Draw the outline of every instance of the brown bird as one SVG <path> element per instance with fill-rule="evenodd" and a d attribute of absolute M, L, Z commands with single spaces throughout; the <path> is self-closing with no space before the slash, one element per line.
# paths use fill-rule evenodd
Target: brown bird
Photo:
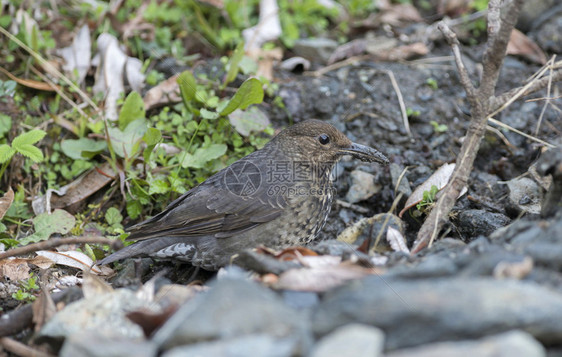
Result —
<path fill-rule="evenodd" d="M 304 245 L 315 239 L 325 224 L 329 213 L 334 195 L 330 171 L 343 155 L 350 155 L 363 161 L 388 164 L 388 159 L 376 149 L 354 143 L 333 126 L 318 120 L 308 120 L 292 126 L 282 131 L 261 149 L 243 158 L 215 174 L 174 201 L 162 212 L 150 219 L 129 228 L 130 236 L 126 239 L 138 241 L 101 260 L 100 265 L 135 256 L 150 256 L 156 258 L 184 261 L 207 270 L 215 270 L 228 264 L 232 256 L 244 250 L 262 245 L 275 249 L 280 249 L 294 245 Z"/>

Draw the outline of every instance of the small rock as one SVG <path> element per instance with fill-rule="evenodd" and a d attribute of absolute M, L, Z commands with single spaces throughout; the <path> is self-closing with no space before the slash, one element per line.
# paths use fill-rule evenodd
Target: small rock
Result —
<path fill-rule="evenodd" d="M 380 184 L 375 184 L 375 176 L 369 173 L 363 171 L 357 170 L 353 170 L 350 175 L 351 179 L 351 186 L 346 196 L 346 200 L 351 203 L 356 203 L 365 200 L 369 198 L 380 191 L 382 187 Z"/>
<path fill-rule="evenodd" d="M 469 241 L 480 235 L 488 236 L 497 229 L 505 226 L 510 223 L 511 220 L 506 216 L 500 213 L 489 212 L 485 210 L 477 209 L 469 209 L 467 210 L 462 210 L 458 216 L 458 227 L 465 241 Z"/>
<path fill-rule="evenodd" d="M 562 53 L 562 18 L 559 10 L 559 15 L 554 17 L 542 26 L 536 35 L 537 43 L 542 50 L 554 53 Z"/>
<path fill-rule="evenodd" d="M 384 340 L 384 333 L 379 329 L 371 326 L 360 324 L 349 324 L 337 329 L 333 332 L 321 339 L 310 356 L 315 357 L 338 357 L 343 356 L 366 357 L 373 357 L 380 356 L 383 348 Z"/>
<path fill-rule="evenodd" d="M 212 283 L 208 292 L 200 294 L 182 306 L 158 331 L 153 339 L 162 348 L 167 349 L 175 347 L 204 341 L 236 339 L 243 336 L 254 335 L 266 335 L 259 338 L 272 339 L 280 343 L 284 341 L 291 341 L 291 352 L 295 354 L 306 354 L 310 346 L 312 339 L 307 323 L 302 314 L 284 304 L 283 300 L 272 291 L 256 283 L 243 279 L 225 277 Z"/>
<path fill-rule="evenodd" d="M 147 342 L 135 340 L 112 338 L 101 335 L 92 331 L 87 332 L 81 332 L 74 334 L 67 338 L 60 353 L 60 357 L 73 357 L 77 356 L 86 357 L 125 357 L 129 356 L 133 357 L 148 357 L 157 356 L 157 346 L 151 342 Z"/>
<path fill-rule="evenodd" d="M 468 356 L 491 357 L 510 357 L 515 356 L 538 357 L 542 357 L 546 356 L 546 352 L 543 346 L 529 334 L 523 331 L 515 330 L 474 341 L 470 340 L 436 343 L 425 345 L 418 347 L 399 350 L 386 354 L 385 357 L 461 357 Z"/>
<path fill-rule="evenodd" d="M 507 182 L 508 187 L 510 191 L 509 196 L 510 203 L 515 207 L 521 211 L 533 214 L 539 214 L 541 211 L 541 201 L 540 188 L 536 182 L 526 177 L 519 178 L 513 179 Z"/>
<path fill-rule="evenodd" d="M 157 310 L 157 304 L 138 298 L 134 292 L 124 289 L 120 289 L 106 293 L 100 294 L 84 299 L 75 302 L 68 305 L 45 324 L 38 334 L 39 338 L 49 338 L 62 339 L 78 332 L 90 330 L 97 331 L 102 335 L 111 338 L 116 338 L 123 337 L 135 339 L 144 339 L 144 334 L 140 326 L 132 322 L 124 315 L 128 312 L 142 308 L 153 310 Z"/>
<path fill-rule="evenodd" d="M 204 342 L 183 346 L 173 348 L 162 355 L 162 357 L 176 357 L 193 356 L 216 357 L 245 357 L 249 356 L 272 357 L 287 357 L 294 356 L 293 351 L 296 340 L 288 338 L 280 339 L 264 334 L 256 334 L 235 338 L 208 342 Z"/>
<path fill-rule="evenodd" d="M 346 287 L 327 294 L 312 315 L 312 325 L 317 335 L 325 335 L 344 325 L 354 322 L 376 326 L 386 332 L 385 349 L 390 350 L 446 340 L 475 338 L 516 329 L 527 331 L 544 344 L 552 344 L 562 340 L 562 293 L 550 289 L 531 282 L 512 280 L 498 280 L 487 278 L 466 278 L 460 277 L 423 280 L 404 280 L 388 278 L 384 276 L 371 276 L 351 283 Z"/>

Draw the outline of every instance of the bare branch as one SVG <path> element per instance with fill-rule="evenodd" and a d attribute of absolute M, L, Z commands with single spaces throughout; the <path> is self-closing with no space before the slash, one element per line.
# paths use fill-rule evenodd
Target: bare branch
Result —
<path fill-rule="evenodd" d="M 533 93 L 547 87 L 550 79 L 550 77 L 544 77 L 533 82 L 528 85 L 515 88 L 508 91 L 496 97 L 492 97 L 490 101 L 490 111 L 492 114 L 497 113 L 500 108 L 514 97 L 520 92 L 519 98 Z M 551 77 L 553 82 L 562 81 L 562 70 L 558 70 L 553 72 Z"/>
<path fill-rule="evenodd" d="M 492 96 L 499 76 L 501 66 L 505 57 L 507 46 L 512 30 L 514 27 L 524 0 L 513 0 L 508 6 L 501 19 L 501 23 L 498 30 L 488 28 L 490 33 L 494 33 L 494 37 L 489 37 L 488 43 L 482 60 L 483 70 L 482 79 L 479 91 L 484 97 L 488 98 Z M 500 8 L 489 8 L 489 12 L 495 13 Z M 491 1 L 490 4 L 497 7 L 497 1 Z M 491 23 L 488 25 L 494 27 L 499 25 Z M 488 17 L 494 20 L 495 14 Z"/>
<path fill-rule="evenodd" d="M 111 239 L 103 237 L 71 237 L 69 238 L 55 238 L 21 247 L 8 250 L 8 251 L 0 253 L 0 260 L 10 257 L 24 255 L 41 250 L 52 249 L 52 248 L 67 244 L 83 244 L 88 243 L 112 245 L 113 249 L 118 249 L 122 248 L 122 242 L 118 239 Z"/>
<path fill-rule="evenodd" d="M 445 22 L 441 21 L 438 25 L 438 29 L 442 32 L 445 38 L 452 49 L 459 74 L 461 83 L 467 94 L 468 98 L 472 106 L 472 101 L 475 97 L 475 89 L 471 81 L 467 70 L 462 59 L 462 56 L 460 52 L 460 44 L 456 35 L 449 27 Z"/>
<path fill-rule="evenodd" d="M 501 0 L 490 0 L 488 6 L 488 16 L 487 18 L 488 22 L 487 29 L 489 38 L 496 36 L 501 26 L 501 13 L 500 9 L 501 5 Z"/>

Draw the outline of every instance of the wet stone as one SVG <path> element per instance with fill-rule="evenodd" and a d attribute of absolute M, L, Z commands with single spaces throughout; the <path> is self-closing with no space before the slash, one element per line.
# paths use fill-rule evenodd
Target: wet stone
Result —
<path fill-rule="evenodd" d="M 289 338 L 279 339 L 263 334 L 253 334 L 247 336 L 208 342 L 197 343 L 190 345 L 175 347 L 164 353 L 161 357 L 175 357 L 194 356 L 217 357 L 241 357 L 250 356 L 273 357 L 288 357 L 293 356 L 296 340 Z"/>
<path fill-rule="evenodd" d="M 353 170 L 350 175 L 351 181 L 351 186 L 346 196 L 346 200 L 351 203 L 356 203 L 367 199 L 377 193 L 382 189 L 381 185 L 375 183 L 375 175 L 363 171 L 357 170 Z"/>
<path fill-rule="evenodd" d="M 259 339 L 269 336 L 265 344 L 276 343 L 290 343 L 292 354 L 304 354 L 309 350 L 311 342 L 311 335 L 308 329 L 308 322 L 306 316 L 285 305 L 282 299 L 268 288 L 244 279 L 225 277 L 212 283 L 208 292 L 202 294 L 184 304 L 164 325 L 156 334 L 153 340 L 164 349 L 197 343 L 201 341 L 226 340 L 231 340 L 236 344 L 237 339 L 246 336 L 265 335 Z M 219 352 L 223 347 L 218 346 L 203 346 Z"/>
<path fill-rule="evenodd" d="M 506 225 L 510 222 L 510 218 L 500 213 L 489 212 L 481 209 L 469 209 L 467 210 L 460 210 L 458 217 L 458 228 L 464 239 L 469 241 L 478 236 L 481 235 L 487 236 L 499 228 Z"/>
<path fill-rule="evenodd" d="M 384 333 L 379 329 L 371 326 L 360 324 L 350 324 L 341 327 L 321 339 L 317 344 L 310 357 L 338 357 L 343 356 L 366 357 L 376 357 L 381 355 L 384 343 Z"/>
<path fill-rule="evenodd" d="M 390 350 L 440 341 L 478 338 L 489 334 L 505 332 L 514 329 L 524 330 L 546 345 L 558 343 L 562 338 L 562 294 L 534 283 L 514 280 L 498 280 L 487 278 L 465 278 L 461 277 L 419 280 L 382 279 L 377 276 L 370 276 L 328 294 L 313 313 L 313 330 L 319 337 L 328 334 L 338 327 L 354 322 L 375 326 L 386 332 L 385 350 Z"/>
<path fill-rule="evenodd" d="M 529 334 L 520 330 L 516 330 L 483 338 L 479 340 L 469 340 L 435 343 L 413 348 L 409 348 L 395 351 L 384 355 L 387 357 L 461 357 L 468 356 L 491 357 L 510 357 L 515 356 L 538 357 L 542 357 L 546 356 L 546 352 L 543 346 Z"/>
<path fill-rule="evenodd" d="M 126 339 L 113 338 L 101 335 L 92 331 L 87 332 L 82 332 L 74 334 L 67 338 L 60 353 L 60 357 L 74 357 L 78 356 L 87 357 L 147 357 L 157 356 L 157 347 L 154 343 L 145 341 L 138 341 Z"/>

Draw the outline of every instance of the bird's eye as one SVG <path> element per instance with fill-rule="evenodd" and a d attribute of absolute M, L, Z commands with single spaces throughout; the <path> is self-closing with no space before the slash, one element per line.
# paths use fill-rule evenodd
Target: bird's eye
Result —
<path fill-rule="evenodd" d="M 327 145 L 330 141 L 330 137 L 326 134 L 321 134 L 318 138 L 319 142 L 323 145 Z"/>

